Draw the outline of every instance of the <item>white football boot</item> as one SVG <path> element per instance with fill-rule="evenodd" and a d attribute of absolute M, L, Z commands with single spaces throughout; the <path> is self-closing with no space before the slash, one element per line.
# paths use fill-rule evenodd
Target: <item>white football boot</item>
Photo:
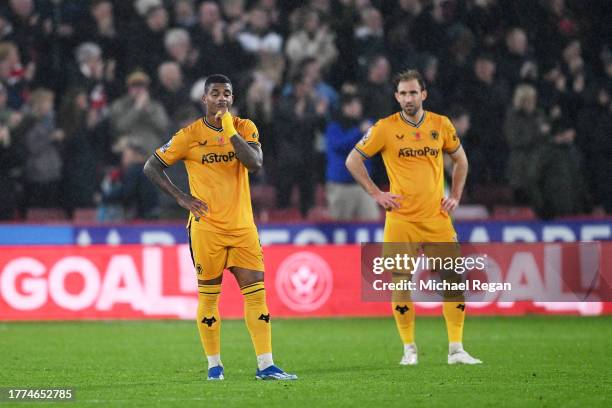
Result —
<path fill-rule="evenodd" d="M 405 344 L 404 347 L 404 353 L 402 358 L 399 364 L 402 365 L 417 365 L 418 363 L 418 358 L 417 349 L 415 344 Z"/>

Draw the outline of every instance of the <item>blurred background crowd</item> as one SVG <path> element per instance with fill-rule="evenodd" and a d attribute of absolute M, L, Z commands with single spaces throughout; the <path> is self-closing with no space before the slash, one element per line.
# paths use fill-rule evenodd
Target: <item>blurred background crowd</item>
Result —
<path fill-rule="evenodd" d="M 224 73 L 234 81 L 235 114 L 252 119 L 259 128 L 264 154 L 264 170 L 252 178 L 253 206 L 259 220 L 318 219 L 378 220 L 382 214 L 366 200 L 351 195 L 356 187 L 344 167 L 343 160 L 371 123 L 398 110 L 391 79 L 394 73 L 411 67 L 421 69 L 429 89 L 425 108 L 451 117 L 470 159 L 470 173 L 463 203 L 493 214 L 499 207 L 522 208 L 544 219 L 584 214 L 600 215 L 612 213 L 612 100 L 612 2 L 605 0 L 251 0 L 5 0 L 0 13 L 0 220 L 33 220 L 37 217 L 101 221 L 183 218 L 184 212 L 150 185 L 141 172 L 144 161 L 177 130 L 202 116 L 203 78 L 212 73 Z M 373 160 L 368 169 L 380 185 L 388 183 L 381 161 Z M 182 188 L 188 189 L 184 168 L 179 164 L 168 171 Z"/>

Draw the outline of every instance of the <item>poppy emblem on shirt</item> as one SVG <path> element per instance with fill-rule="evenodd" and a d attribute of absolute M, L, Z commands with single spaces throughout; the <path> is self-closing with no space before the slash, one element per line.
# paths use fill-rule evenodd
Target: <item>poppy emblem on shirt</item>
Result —
<path fill-rule="evenodd" d="M 422 139 L 421 138 L 420 132 L 413 132 L 413 134 L 414 136 L 417 141 Z"/>
<path fill-rule="evenodd" d="M 220 144 L 224 144 L 224 137 L 222 136 L 220 136 L 216 138 L 217 143 Z"/>

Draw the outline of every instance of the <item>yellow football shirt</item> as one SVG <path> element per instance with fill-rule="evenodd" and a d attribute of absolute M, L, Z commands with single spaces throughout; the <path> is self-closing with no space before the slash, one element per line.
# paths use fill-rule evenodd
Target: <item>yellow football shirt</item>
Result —
<path fill-rule="evenodd" d="M 184 161 L 188 176 L 191 195 L 207 203 L 209 210 L 207 216 L 198 220 L 190 213 L 189 224 L 195 228 L 232 234 L 255 228 L 251 204 L 248 170 L 237 158 L 230 140 L 222 135 L 222 129 L 209 124 L 204 117 L 177 132 L 168 143 L 156 150 L 155 155 L 163 165 L 170 166 L 180 160 Z M 259 145 L 257 128 L 251 120 L 233 117 L 234 125 L 238 134 L 249 143 Z"/>
<path fill-rule="evenodd" d="M 387 213 L 387 217 L 411 221 L 432 221 L 448 217 L 447 213 L 441 210 L 444 183 L 443 152 L 454 153 L 460 148 L 460 142 L 453 126 L 447 117 L 426 111 L 418 123 L 413 123 L 404 116 L 403 112 L 399 112 L 380 120 L 372 126 L 354 148 L 367 159 L 380 152 L 390 180 L 390 191 L 403 197 L 400 208 Z"/>

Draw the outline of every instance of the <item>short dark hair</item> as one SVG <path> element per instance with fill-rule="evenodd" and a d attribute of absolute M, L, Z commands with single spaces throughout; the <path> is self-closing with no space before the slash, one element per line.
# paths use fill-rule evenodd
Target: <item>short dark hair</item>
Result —
<path fill-rule="evenodd" d="M 232 87 L 233 87 L 231 82 L 229 78 L 227 76 L 220 74 L 213 74 L 205 78 L 205 84 L 204 91 L 206 95 L 213 84 L 229 84 L 231 88 Z"/>
<path fill-rule="evenodd" d="M 417 80 L 422 91 L 426 90 L 426 85 L 424 80 L 421 74 L 418 70 L 414 69 L 409 69 L 396 74 L 394 79 L 394 83 L 396 91 L 400 82 L 408 81 L 413 80 Z"/>

